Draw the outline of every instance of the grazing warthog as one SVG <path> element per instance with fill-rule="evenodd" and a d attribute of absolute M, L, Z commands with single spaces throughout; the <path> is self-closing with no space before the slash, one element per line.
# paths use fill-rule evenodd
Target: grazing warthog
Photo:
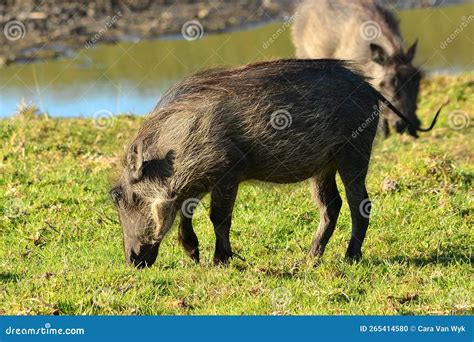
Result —
<path fill-rule="evenodd" d="M 125 152 L 121 177 L 110 193 L 116 204 L 123 229 L 126 260 L 139 267 L 152 265 L 156 259 L 159 245 L 170 229 L 176 216 L 180 214 L 179 239 L 187 254 L 198 263 L 199 259 L 198 239 L 192 228 L 192 209 L 204 194 L 211 192 L 210 218 L 214 226 L 216 238 L 214 263 L 227 263 L 232 254 L 229 236 L 233 209 L 239 183 L 251 179 L 279 183 L 290 183 L 310 179 L 321 214 L 321 220 L 311 248 L 311 255 L 322 255 L 335 226 L 342 202 L 336 185 L 335 176 L 338 171 L 346 189 L 353 225 L 347 256 L 358 260 L 369 221 L 368 209 L 369 203 L 365 180 L 373 142 L 377 127 L 380 101 L 402 117 L 401 113 L 346 63 L 338 60 L 281 60 L 257 63 L 233 69 L 216 69 L 197 74 L 183 81 L 168 91 L 145 121 Z"/>
<path fill-rule="evenodd" d="M 416 114 L 416 103 L 421 75 L 420 71 L 411 64 L 416 52 L 416 41 L 405 53 L 403 49 L 403 41 L 395 15 L 375 0 L 305 0 L 297 7 L 292 34 L 297 58 L 334 58 L 346 60 L 354 60 L 361 65 L 361 71 L 369 78 L 369 82 L 386 97 L 409 118 L 412 123 L 420 124 Z M 398 132 L 403 132 L 407 128 L 409 134 L 416 137 L 416 130 L 398 117 L 394 115 L 388 115 L 389 120 L 383 119 L 381 127 L 386 136 L 389 132 L 389 123 Z"/>

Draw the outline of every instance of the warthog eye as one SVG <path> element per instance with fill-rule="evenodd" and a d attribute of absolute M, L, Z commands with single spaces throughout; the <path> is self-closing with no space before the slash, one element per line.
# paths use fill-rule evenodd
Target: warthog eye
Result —
<path fill-rule="evenodd" d="M 133 204 L 139 204 L 141 202 L 140 198 L 136 193 L 132 193 L 132 200 Z"/>
<path fill-rule="evenodd" d="M 123 195 L 123 191 L 122 191 L 121 187 L 117 187 L 113 189 L 112 189 L 110 193 L 111 197 L 115 204 L 118 204 L 121 199 Z"/>
<path fill-rule="evenodd" d="M 397 88 L 399 85 L 399 79 L 395 76 L 391 78 L 390 83 L 391 81 L 391 85 L 393 88 Z"/>

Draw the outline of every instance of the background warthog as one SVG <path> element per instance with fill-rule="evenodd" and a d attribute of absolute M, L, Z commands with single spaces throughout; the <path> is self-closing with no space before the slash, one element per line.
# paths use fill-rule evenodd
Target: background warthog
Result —
<path fill-rule="evenodd" d="M 252 64 L 236 69 L 207 71 L 188 78 L 168 91 L 144 123 L 126 151 L 121 178 L 111 193 L 117 205 L 124 235 L 126 261 L 138 266 L 150 265 L 155 261 L 160 243 L 170 229 L 177 214 L 182 218 L 179 227 L 179 240 L 190 257 L 199 262 L 198 240 L 192 226 L 193 207 L 205 193 L 211 192 L 210 217 L 215 229 L 216 242 L 214 259 L 216 263 L 226 263 L 232 254 L 229 236 L 233 208 L 239 183 L 251 179 L 279 183 L 289 183 L 309 179 L 321 214 L 321 220 L 311 248 L 311 255 L 322 255 L 329 239 L 333 232 L 342 202 L 336 185 L 335 176 L 338 171 L 346 189 L 353 224 L 352 235 L 347 252 L 349 258 L 359 258 L 369 219 L 370 204 L 365 185 L 365 179 L 378 122 L 379 100 L 386 100 L 357 73 L 350 70 L 344 62 L 333 60 L 284 60 Z M 396 110 L 389 102 L 389 108 Z"/>
<path fill-rule="evenodd" d="M 305 0 L 297 7 L 292 34 L 296 52 L 297 58 L 334 58 L 348 60 L 354 60 L 361 64 L 362 72 L 371 79 L 372 85 L 382 93 L 414 123 L 419 124 L 416 114 L 416 103 L 421 73 L 412 64 L 416 49 L 416 41 L 405 53 L 398 22 L 394 14 L 374 0 Z M 416 136 L 416 130 L 394 115 L 388 115 L 391 125 L 398 132 L 402 132 L 407 128 L 411 135 Z M 387 120 L 383 119 L 381 127 L 387 136 L 389 130 Z"/>

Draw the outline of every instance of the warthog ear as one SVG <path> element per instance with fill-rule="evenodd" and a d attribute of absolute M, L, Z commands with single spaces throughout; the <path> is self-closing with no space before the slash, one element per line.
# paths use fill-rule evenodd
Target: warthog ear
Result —
<path fill-rule="evenodd" d="M 158 158 L 151 160 L 145 162 L 142 172 L 143 176 L 152 179 L 164 179 L 170 177 L 173 173 L 173 169 L 175 156 L 175 152 L 173 150 L 169 150 L 163 159 Z"/>
<path fill-rule="evenodd" d="M 405 55 L 405 57 L 408 63 L 412 62 L 415 56 L 417 47 L 418 39 L 416 39 L 416 40 L 412 46 L 408 49 Z"/>
<path fill-rule="evenodd" d="M 385 65 L 388 61 L 388 56 L 385 50 L 379 45 L 372 43 L 370 45 L 371 57 L 372 61 L 373 61 L 381 65 Z"/>
<path fill-rule="evenodd" d="M 135 143 L 131 145 L 130 150 L 127 156 L 127 164 L 130 176 L 132 181 L 137 182 L 146 177 L 151 179 L 156 178 L 163 179 L 169 177 L 173 174 L 173 168 L 175 156 L 175 151 L 169 150 L 163 159 L 157 158 L 148 160 L 144 157 L 143 148 L 143 143 Z"/>
<path fill-rule="evenodd" d="M 138 181 L 142 178 L 144 165 L 143 148 L 143 142 L 139 141 L 140 142 L 135 142 L 131 145 L 127 154 L 127 158 L 126 160 L 130 175 L 132 180 Z"/>

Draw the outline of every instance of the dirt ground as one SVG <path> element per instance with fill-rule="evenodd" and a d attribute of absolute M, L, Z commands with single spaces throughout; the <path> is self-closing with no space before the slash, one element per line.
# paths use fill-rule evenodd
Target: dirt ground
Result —
<path fill-rule="evenodd" d="M 5 0 L 0 3 L 0 66 L 18 62 L 29 62 L 42 59 L 66 57 L 77 49 L 101 43 L 113 43 L 119 41 L 160 38 L 165 35 L 184 35 L 183 30 L 188 28 L 192 34 L 226 31 L 265 22 L 284 19 L 291 15 L 294 5 L 299 1 L 285 0 L 241 0 L 237 1 L 221 0 L 198 1 L 194 0 L 102 0 L 80 1 L 42 0 Z M 459 2 L 464 0 L 429 1 L 425 0 L 379 0 L 386 4 L 399 8 L 435 6 Z"/>

